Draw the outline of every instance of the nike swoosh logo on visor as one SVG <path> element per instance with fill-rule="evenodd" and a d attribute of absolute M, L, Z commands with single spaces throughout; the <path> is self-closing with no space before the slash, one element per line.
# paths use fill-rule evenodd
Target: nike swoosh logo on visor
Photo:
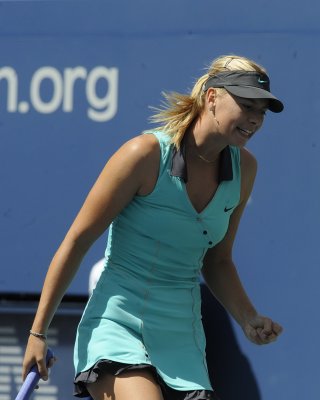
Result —
<path fill-rule="evenodd" d="M 259 76 L 258 81 L 258 82 L 262 84 L 267 83 L 269 82 L 265 80 L 262 80 Z"/>

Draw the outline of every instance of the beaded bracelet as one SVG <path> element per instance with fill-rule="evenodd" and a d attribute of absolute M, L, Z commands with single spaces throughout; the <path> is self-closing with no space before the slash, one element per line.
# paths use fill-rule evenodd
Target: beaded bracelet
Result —
<path fill-rule="evenodd" d="M 47 336 L 45 334 L 34 332 L 30 330 L 29 332 L 30 334 L 31 335 L 41 339 L 46 340 L 47 338 Z"/>

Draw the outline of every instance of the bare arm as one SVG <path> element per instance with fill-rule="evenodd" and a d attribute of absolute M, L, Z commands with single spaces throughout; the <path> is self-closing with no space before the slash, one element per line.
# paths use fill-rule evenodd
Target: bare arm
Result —
<path fill-rule="evenodd" d="M 239 204 L 231 216 L 228 231 L 224 239 L 216 246 L 208 251 L 205 258 L 202 273 L 206 283 L 214 295 L 223 305 L 243 329 L 247 337 L 255 343 L 260 344 L 268 343 L 274 340 L 281 332 L 282 328 L 270 319 L 259 315 L 246 293 L 240 280 L 236 269 L 232 259 L 232 249 L 234 241 L 243 211 L 250 195 L 254 182 L 257 168 L 255 159 L 247 150 L 243 149 L 241 156 L 241 169 L 242 173 L 241 196 Z"/>
<path fill-rule="evenodd" d="M 76 273 L 83 258 L 90 247 L 109 226 L 112 221 L 131 200 L 137 194 L 145 194 L 151 191 L 156 179 L 159 162 L 159 146 L 153 135 L 143 135 L 133 139 L 120 148 L 108 162 L 98 178 L 60 246 L 53 258 L 46 276 L 38 308 L 32 327 L 32 331 L 45 334 L 50 324 L 56 310 L 60 303 L 62 298 Z M 30 335 L 23 365 L 23 379 L 32 365 L 36 362 L 43 378 L 47 377 L 47 370 L 44 361 L 44 356 L 46 349 L 45 341 Z M 149 170 L 148 176 L 144 173 Z"/>

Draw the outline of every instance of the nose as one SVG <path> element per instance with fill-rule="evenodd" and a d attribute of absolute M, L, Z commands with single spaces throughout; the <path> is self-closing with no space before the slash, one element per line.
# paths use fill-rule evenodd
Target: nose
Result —
<path fill-rule="evenodd" d="M 249 121 L 252 126 L 256 127 L 260 127 L 262 124 L 264 120 L 264 112 L 263 112 L 259 110 L 252 110 L 249 115 Z"/>

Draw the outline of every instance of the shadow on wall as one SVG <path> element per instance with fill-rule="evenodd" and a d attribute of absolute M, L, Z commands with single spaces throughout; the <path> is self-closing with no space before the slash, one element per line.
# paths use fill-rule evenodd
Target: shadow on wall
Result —
<path fill-rule="evenodd" d="M 234 400 L 239 398 L 249 400 L 261 400 L 261 395 L 253 372 L 248 360 L 242 352 L 239 346 L 229 317 L 225 310 L 209 291 L 205 284 L 201 284 L 202 308 L 202 312 L 203 324 L 207 340 L 207 347 L 206 349 L 209 374 L 211 382 L 217 393 L 222 400 Z"/>

